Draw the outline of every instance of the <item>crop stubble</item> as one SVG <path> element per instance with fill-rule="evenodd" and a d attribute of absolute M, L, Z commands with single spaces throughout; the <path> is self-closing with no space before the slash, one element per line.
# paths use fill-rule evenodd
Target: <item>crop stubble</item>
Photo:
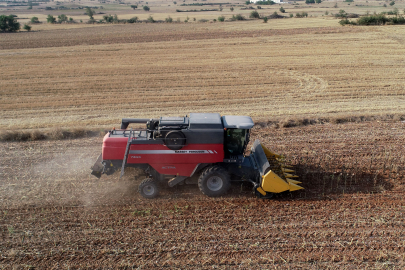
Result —
<path fill-rule="evenodd" d="M 267 31 L 221 30 L 207 23 L 195 26 L 186 25 L 98 27 L 88 36 L 88 30 L 46 31 L 13 36 L 0 40 L 2 73 L 0 77 L 1 128 L 101 127 L 119 123 L 121 117 L 154 117 L 162 115 L 181 115 L 196 111 L 252 115 L 260 124 L 253 129 L 253 137 L 259 138 L 274 151 L 284 153 L 296 167 L 306 190 L 279 196 L 270 201 L 253 198 L 249 185 L 233 185 L 230 194 L 215 200 L 201 195 L 196 186 L 182 186 L 162 191 L 161 197 L 153 201 L 143 200 L 135 191 L 141 179 L 136 171 L 128 171 L 123 181 L 116 181 L 117 176 L 97 180 L 89 175 L 89 169 L 100 150 L 101 138 L 87 138 L 78 140 L 1 143 L 0 227 L 1 231 L 0 267 L 6 268 L 34 266 L 38 268 L 154 267 L 247 268 L 315 268 L 404 267 L 404 139 L 404 122 L 371 122 L 336 125 L 332 124 L 276 129 L 266 126 L 266 121 L 279 118 L 316 117 L 398 113 L 404 110 L 403 47 L 402 28 L 311 28 Z"/>
<path fill-rule="evenodd" d="M 404 111 L 404 81 L 403 76 L 404 46 L 400 39 L 401 30 L 373 28 L 324 27 L 293 29 L 240 29 L 222 29 L 208 24 L 178 25 L 162 25 L 138 24 L 134 26 L 117 26 L 95 27 L 90 35 L 88 29 L 78 29 L 46 31 L 21 35 L 11 35 L 0 41 L 2 60 L 0 64 L 4 71 L 0 76 L 1 98 L 0 103 L 2 108 L 0 127 L 8 129 L 22 129 L 84 126 L 92 128 L 108 127 L 119 122 L 120 117 L 156 117 L 162 115 L 182 115 L 194 111 L 217 112 L 224 114 L 247 114 L 253 116 L 256 120 L 328 116 L 397 114 Z"/>
<path fill-rule="evenodd" d="M 1 230 L 0 265 L 5 267 L 31 265 L 40 268 L 132 267 L 149 268 L 175 267 L 220 268 L 323 268 L 335 269 L 344 267 L 350 269 L 396 267 L 404 267 L 404 185 L 403 172 L 405 165 L 403 144 L 405 124 L 400 122 L 367 122 L 363 123 L 334 124 L 278 129 L 256 126 L 252 134 L 275 151 L 286 154 L 297 168 L 306 190 L 278 196 L 273 200 L 261 200 L 253 197 L 250 184 L 235 184 L 227 196 L 215 199 L 206 197 L 199 192 L 197 186 L 190 185 L 164 190 L 159 198 L 154 200 L 143 200 L 135 189 L 142 179 L 136 171 L 128 170 L 123 180 L 118 181 L 118 175 L 97 179 L 89 175 L 89 167 L 99 151 L 101 137 L 54 142 L 1 143 L 2 168 L 1 207 Z"/>

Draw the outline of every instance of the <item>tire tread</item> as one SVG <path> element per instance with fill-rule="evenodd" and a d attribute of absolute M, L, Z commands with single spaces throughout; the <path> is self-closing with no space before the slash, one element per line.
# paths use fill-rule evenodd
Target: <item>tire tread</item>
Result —
<path fill-rule="evenodd" d="M 230 177 L 229 174 L 223 167 L 214 165 L 207 168 L 206 168 L 200 176 L 198 180 L 198 185 L 201 192 L 206 195 L 210 197 L 218 197 L 224 195 L 229 189 L 231 185 L 230 181 Z M 220 176 L 223 182 L 223 188 L 222 188 L 218 191 L 213 191 L 209 190 L 206 186 L 206 181 L 205 181 L 211 174 L 216 174 Z"/>
<path fill-rule="evenodd" d="M 154 179 L 150 178 L 147 178 L 143 180 L 138 187 L 138 191 L 143 197 L 148 199 L 152 199 L 158 196 L 159 192 L 159 188 L 157 183 Z M 145 184 L 152 184 L 154 185 L 156 190 L 157 190 L 154 195 L 149 196 L 145 195 L 142 190 L 143 186 L 147 185 Z"/>

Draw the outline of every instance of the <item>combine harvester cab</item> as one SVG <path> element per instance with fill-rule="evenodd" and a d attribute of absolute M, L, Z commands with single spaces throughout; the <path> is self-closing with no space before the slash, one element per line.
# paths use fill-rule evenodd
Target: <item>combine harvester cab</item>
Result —
<path fill-rule="evenodd" d="M 271 152 L 256 139 L 249 156 L 244 155 L 250 138 L 250 129 L 255 125 L 249 116 L 221 116 L 215 113 L 191 113 L 189 117 L 162 117 L 158 119 L 122 119 L 121 130 L 110 130 L 105 136 L 103 142 L 102 153 L 92 168 L 92 174 L 99 178 L 104 174 L 111 175 L 117 170 L 121 170 L 121 178 L 124 173 L 125 167 L 141 168 L 145 171 L 146 177 L 139 186 L 139 193 L 146 198 L 153 198 L 157 196 L 161 187 L 166 186 L 172 187 L 179 184 L 198 184 L 200 191 L 210 197 L 216 197 L 225 194 L 230 187 L 231 181 L 247 181 L 253 184 L 255 194 L 262 198 L 270 198 L 272 194 L 287 191 L 294 191 L 303 188 L 298 186 L 299 182 L 293 179 L 298 176 L 292 175 L 293 171 L 283 164 L 283 157 Z M 146 123 L 146 129 L 128 130 L 128 125 L 132 123 Z"/>

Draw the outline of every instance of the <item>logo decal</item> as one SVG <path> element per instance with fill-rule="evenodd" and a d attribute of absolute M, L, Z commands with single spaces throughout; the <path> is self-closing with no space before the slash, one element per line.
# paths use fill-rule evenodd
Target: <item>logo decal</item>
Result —
<path fill-rule="evenodd" d="M 215 154 L 213 153 L 218 154 L 214 149 L 214 151 L 210 150 L 130 150 L 129 153 L 132 154 Z"/>
<path fill-rule="evenodd" d="M 162 169 L 176 169 L 176 167 L 174 166 L 163 166 Z"/>

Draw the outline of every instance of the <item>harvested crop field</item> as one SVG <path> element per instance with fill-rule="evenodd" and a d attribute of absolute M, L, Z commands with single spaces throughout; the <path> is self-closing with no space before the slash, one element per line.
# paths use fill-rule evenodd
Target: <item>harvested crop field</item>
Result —
<path fill-rule="evenodd" d="M 0 128 L 14 134 L 26 131 L 28 141 L 19 142 L 0 139 L 0 269 L 112 269 L 212 268 L 227 269 L 403 269 L 405 265 L 405 178 L 405 132 L 404 26 L 366 27 L 342 27 L 332 18 L 285 19 L 270 20 L 268 24 L 253 20 L 243 22 L 115 25 L 41 25 L 38 31 L 2 34 L 0 41 Z M 98 179 L 90 175 L 90 168 L 101 151 L 102 138 L 94 135 L 118 124 L 123 117 L 144 118 L 185 115 L 191 112 L 213 112 L 251 115 L 257 124 L 253 129 L 252 140 L 259 139 L 273 151 L 284 154 L 296 170 L 304 190 L 277 195 L 269 201 L 254 197 L 250 183 L 233 183 L 230 193 L 220 198 L 209 198 L 201 194 L 196 185 L 185 185 L 163 190 L 156 200 L 144 200 L 136 191 L 143 178 L 138 171 L 129 169 L 120 181 L 118 173 Z"/>
<path fill-rule="evenodd" d="M 405 123 L 396 121 L 332 124 L 276 129 L 272 127 L 254 127 L 253 138 L 259 138 L 270 148 L 287 155 L 301 177 L 305 190 L 279 195 L 273 200 L 261 200 L 254 197 L 249 184 L 234 184 L 227 196 L 215 199 L 201 195 L 197 186 L 189 185 L 164 190 L 157 200 L 145 200 L 137 192 L 137 185 L 142 179 L 137 172 L 128 170 L 123 180 L 118 180 L 118 172 L 111 177 L 104 176 L 99 180 L 89 175 L 89 168 L 100 150 L 101 137 L 61 141 L 47 141 L 1 144 L 2 167 L 1 206 L 1 230 L 0 265 L 6 269 L 27 267 L 72 269 L 93 268 L 192 268 L 250 269 L 254 268 L 353 269 L 364 268 L 399 269 L 405 266 L 404 226 L 405 218 L 404 186 L 405 150 L 403 146 Z"/>
<path fill-rule="evenodd" d="M 281 29 L 281 25 L 266 27 L 254 20 L 246 23 L 227 22 L 222 30 L 217 24 L 148 24 L 103 26 L 79 29 L 63 29 L 16 34 L 6 34 L 7 39 L 0 40 L 2 73 L 0 77 L 1 98 L 0 127 L 4 129 L 41 129 L 86 127 L 91 129 L 110 128 L 124 117 L 150 118 L 165 115 L 183 115 L 193 112 L 218 112 L 222 114 L 248 114 L 256 120 L 349 117 L 353 116 L 398 115 L 403 116 L 405 100 L 404 62 L 403 27 L 314 27 Z"/>

